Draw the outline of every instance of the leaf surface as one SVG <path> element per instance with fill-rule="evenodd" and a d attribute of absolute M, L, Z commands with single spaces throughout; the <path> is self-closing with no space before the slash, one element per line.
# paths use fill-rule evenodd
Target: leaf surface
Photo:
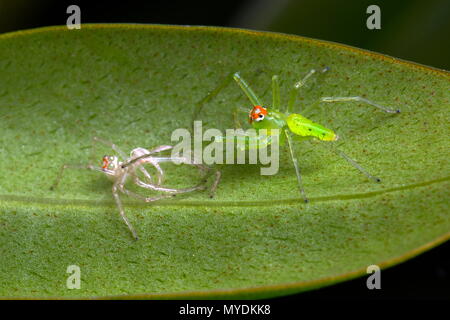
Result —
<path fill-rule="evenodd" d="M 192 297 L 214 298 L 267 297 L 287 294 L 324 286 L 365 274 L 366 267 L 373 264 L 387 267 L 405 260 L 448 239 L 450 235 L 449 191 L 449 73 L 337 44 L 286 35 L 217 28 L 128 25 L 83 25 L 82 29 L 69 31 L 61 26 L 0 35 L 0 297 L 103 297 L 107 296 L 157 298 Z M 273 176 L 261 176 L 259 165 L 225 165 L 220 167 L 223 177 L 215 198 L 210 200 L 206 192 L 191 193 L 178 199 L 146 204 L 123 197 L 126 213 L 140 235 L 140 241 L 133 241 L 112 200 L 111 184 L 101 173 L 78 170 L 66 171 L 58 190 L 49 190 L 62 164 L 89 163 L 92 136 L 110 139 L 127 153 L 134 148 L 171 144 L 171 133 L 178 128 L 188 128 L 194 106 L 230 72 L 239 71 L 266 104 L 271 104 L 271 76 L 276 74 L 280 76 L 282 103 L 287 104 L 290 87 L 311 69 L 330 66 L 330 72 L 314 78 L 301 91 L 295 111 L 336 131 L 341 136 L 337 146 L 382 180 L 381 184 L 371 182 L 340 158 L 314 143 L 304 142 L 295 145 L 303 175 L 304 187 L 312 202 L 306 205 L 301 201 L 293 168 L 286 149 L 282 148 L 279 173 Z M 206 105 L 201 116 L 204 128 L 233 129 L 232 110 L 237 106 L 248 108 L 250 103 L 233 82 Z M 388 115 L 360 103 L 316 103 L 321 96 L 362 96 L 387 106 L 402 109 L 400 114 Z M 198 175 L 188 167 L 168 168 L 168 183 L 175 187 L 190 186 L 198 182 Z M 68 290 L 66 284 L 70 264 L 81 268 L 81 290 Z M 93 151 L 97 161 L 112 151 L 101 147 Z"/>

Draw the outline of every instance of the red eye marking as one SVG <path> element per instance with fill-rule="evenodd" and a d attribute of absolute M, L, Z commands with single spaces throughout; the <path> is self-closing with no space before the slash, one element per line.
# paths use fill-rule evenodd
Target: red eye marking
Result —
<path fill-rule="evenodd" d="M 256 122 L 263 120 L 266 115 L 268 114 L 266 108 L 262 106 L 254 106 L 249 115 L 249 123 L 251 123 L 254 121 L 258 121 Z"/>
<path fill-rule="evenodd" d="M 104 156 L 102 160 L 103 162 L 102 169 L 107 169 L 109 165 L 109 161 L 107 156 Z"/>

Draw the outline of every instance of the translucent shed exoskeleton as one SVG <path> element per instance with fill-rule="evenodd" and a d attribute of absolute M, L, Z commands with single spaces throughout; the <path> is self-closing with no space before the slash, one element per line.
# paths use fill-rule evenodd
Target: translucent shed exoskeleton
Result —
<path fill-rule="evenodd" d="M 191 158 L 187 156 L 182 157 L 162 156 L 161 153 L 171 150 L 173 146 L 165 145 L 159 146 L 150 150 L 143 148 L 136 148 L 132 150 L 129 157 L 118 147 L 109 141 L 94 137 L 92 142 L 105 144 L 115 151 L 117 155 L 107 155 L 102 158 L 102 165 L 99 167 L 91 164 L 83 165 L 70 165 L 66 164 L 62 166 L 60 172 L 51 188 L 52 191 L 58 186 L 61 180 L 65 169 L 69 168 L 86 169 L 102 172 L 113 182 L 112 193 L 120 214 L 135 239 L 138 240 L 138 235 L 125 214 L 121 199 L 118 193 L 122 193 L 145 202 L 152 202 L 174 196 L 178 194 L 191 192 L 206 189 L 207 182 L 212 173 L 212 169 L 207 166 L 200 164 L 194 164 Z M 188 188 L 168 188 L 163 185 L 165 174 L 160 164 L 166 162 L 175 162 L 173 161 L 196 167 L 201 171 L 202 175 L 201 181 L 198 184 Z M 151 197 L 147 197 L 129 190 L 124 185 L 130 180 L 139 187 L 151 190 L 166 193 Z M 211 187 L 210 192 L 211 198 L 220 180 L 220 173 L 216 171 L 215 180 Z M 156 169 L 156 175 L 154 178 L 144 166 L 149 165 Z"/>

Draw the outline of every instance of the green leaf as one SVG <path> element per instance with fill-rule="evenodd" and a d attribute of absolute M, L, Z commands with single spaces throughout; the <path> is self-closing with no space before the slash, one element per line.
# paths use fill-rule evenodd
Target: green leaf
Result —
<path fill-rule="evenodd" d="M 195 297 L 210 298 L 269 297 L 312 289 L 364 275 L 369 265 L 376 264 L 383 268 L 399 263 L 450 238 L 449 189 L 449 73 L 337 44 L 286 35 L 217 28 L 128 25 L 83 25 L 81 30 L 67 30 L 63 26 L 0 35 L 0 275 L 0 297 L 100 297 L 109 296 L 155 298 Z M 279 173 L 273 176 L 261 176 L 259 165 L 225 165 L 221 167 L 223 178 L 214 200 L 205 192 L 192 193 L 177 199 L 147 205 L 124 197 L 126 213 L 140 235 L 140 240 L 134 242 L 112 199 L 111 184 L 101 173 L 81 170 L 66 171 L 58 190 L 49 190 L 62 164 L 88 163 L 90 157 L 92 136 L 110 139 L 124 150 L 170 144 L 172 130 L 189 127 L 193 107 L 230 72 L 239 71 L 266 103 L 271 103 L 271 76 L 277 73 L 281 81 L 282 103 L 287 103 L 289 89 L 311 69 L 331 67 L 328 73 L 315 78 L 302 90 L 295 111 L 334 130 L 341 136 L 338 146 L 371 172 L 382 179 L 382 183 L 371 182 L 340 158 L 313 143 L 303 142 L 295 145 L 302 170 L 305 189 L 312 201 L 306 205 L 301 201 L 293 168 L 286 149 L 282 148 Z M 233 127 L 232 110 L 237 106 L 249 108 L 248 100 L 233 82 L 213 100 L 206 104 L 202 114 L 204 128 L 214 127 L 222 130 Z M 360 103 L 316 104 L 321 96 L 347 96 L 360 95 L 384 105 L 402 109 L 400 114 L 388 115 Z M 197 172 L 184 166 L 168 168 L 168 183 L 176 187 L 190 186 L 198 182 Z M 68 290 L 66 285 L 68 265 L 78 265 L 81 270 L 81 289 Z M 95 157 L 100 160 L 107 148 L 95 150 Z"/>

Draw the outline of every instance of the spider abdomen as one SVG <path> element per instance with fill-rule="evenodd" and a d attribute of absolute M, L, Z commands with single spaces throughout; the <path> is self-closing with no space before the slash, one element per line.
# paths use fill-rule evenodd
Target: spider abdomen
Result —
<path fill-rule="evenodd" d="M 289 128 L 294 134 L 305 137 L 314 137 L 320 140 L 327 141 L 335 141 L 338 137 L 333 130 L 327 128 L 319 124 L 314 122 L 299 114 L 291 114 L 287 117 L 286 121 Z"/>

